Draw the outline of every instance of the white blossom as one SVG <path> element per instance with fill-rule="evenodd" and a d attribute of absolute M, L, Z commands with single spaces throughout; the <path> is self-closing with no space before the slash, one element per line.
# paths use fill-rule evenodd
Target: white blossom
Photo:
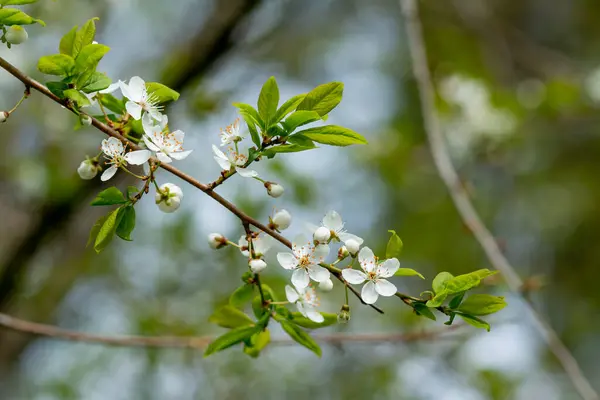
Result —
<path fill-rule="evenodd" d="M 312 287 L 294 288 L 286 284 L 285 290 L 287 299 L 290 303 L 295 303 L 298 310 L 303 316 L 317 323 L 324 322 L 324 316 L 315 310 L 320 304 L 316 291 Z"/>
<path fill-rule="evenodd" d="M 284 191 L 284 187 L 282 185 L 272 182 L 266 182 L 264 185 L 267 190 L 268 195 L 274 198 L 277 198 L 283 195 Z"/>
<path fill-rule="evenodd" d="M 246 136 L 240 133 L 240 120 L 238 117 L 234 122 L 234 123 L 228 126 L 224 129 L 221 129 L 220 136 L 221 142 L 221 146 L 227 145 L 241 141 Z"/>
<path fill-rule="evenodd" d="M 253 259 L 249 261 L 249 265 L 252 272 L 257 273 L 261 272 L 262 271 L 267 268 L 267 264 L 264 260 L 260 259 Z"/>
<path fill-rule="evenodd" d="M 0 123 L 4 123 L 9 117 L 10 114 L 6 111 L 0 111 Z"/>
<path fill-rule="evenodd" d="M 315 246 L 309 241 L 302 237 L 298 237 L 293 241 L 292 252 L 282 252 L 277 254 L 278 261 L 283 268 L 293 271 L 291 280 L 294 285 L 299 288 L 304 288 L 308 286 L 311 279 L 317 282 L 321 282 L 330 278 L 329 270 L 317 264 L 323 262 L 329 251 L 328 246 L 319 245 Z"/>
<path fill-rule="evenodd" d="M 214 249 L 218 249 L 227 245 L 227 239 L 222 235 L 218 233 L 212 233 L 208 235 L 208 242 L 210 247 Z"/>
<path fill-rule="evenodd" d="M 275 225 L 276 229 L 283 230 L 287 229 L 290 226 L 292 218 L 290 213 L 286 210 L 283 209 L 276 212 L 272 219 L 271 219 L 273 224 Z"/>
<path fill-rule="evenodd" d="M 180 206 L 183 197 L 183 193 L 181 189 L 177 185 L 170 183 L 165 183 L 159 187 L 159 191 L 155 194 L 155 200 L 160 210 L 166 213 L 171 213 L 177 210 Z"/>
<path fill-rule="evenodd" d="M 383 278 L 387 278 L 392 277 L 399 268 L 400 264 L 396 258 L 388 259 L 378 264 L 376 259 L 371 249 L 367 247 L 363 247 L 358 254 L 358 261 L 363 271 L 348 268 L 342 270 L 342 276 L 349 284 L 360 284 L 366 281 L 367 283 L 362 287 L 361 296 L 364 302 L 368 304 L 372 304 L 376 302 L 379 295 L 388 297 L 395 295 L 397 290 L 394 284 Z"/>
<path fill-rule="evenodd" d="M 353 239 L 350 239 L 346 241 L 346 246 L 345 246 L 348 252 L 353 256 L 355 256 L 359 251 L 360 247 L 360 243 Z"/>
<path fill-rule="evenodd" d="M 271 248 L 273 244 L 273 240 L 270 236 L 262 235 L 252 240 L 253 248 L 255 257 L 259 258 L 265 255 L 270 248 Z M 249 246 L 246 235 L 242 235 L 238 242 L 242 254 L 247 257 L 250 255 L 248 246 Z"/>
<path fill-rule="evenodd" d="M 154 95 L 148 93 L 144 80 L 137 76 L 135 76 L 130 79 L 129 84 L 120 81 L 119 84 L 124 97 L 126 97 L 128 100 L 125 106 L 127 111 L 135 120 L 139 120 L 142 116 L 143 112 L 150 114 L 153 119 L 160 120 L 162 116 L 158 98 Z"/>
<path fill-rule="evenodd" d="M 240 153 L 230 147 L 227 149 L 227 153 L 223 153 L 219 148 L 214 145 L 213 144 L 212 148 L 215 155 L 214 158 L 223 170 L 230 171 L 233 167 L 242 177 L 253 178 L 258 176 L 258 173 L 256 171 L 247 169 L 243 167 L 248 160 L 247 156 Z"/>
<path fill-rule="evenodd" d="M 144 132 L 143 139 L 146 145 L 150 150 L 155 152 L 158 159 L 164 163 L 171 163 L 173 159 L 178 160 L 184 160 L 193 150 L 183 151 L 184 132 L 180 130 L 172 132 L 165 130 L 168 123 L 168 117 L 163 114 L 157 124 L 154 123 L 153 119 L 149 114 L 145 114 L 142 119 L 142 123 Z"/>
<path fill-rule="evenodd" d="M 331 232 L 331 237 L 334 239 L 340 240 L 347 245 L 347 241 L 352 239 L 356 241 L 360 246 L 363 242 L 363 239 L 355 235 L 349 233 L 344 229 L 344 225 L 343 221 L 341 217 L 337 212 L 332 210 L 328 212 L 325 216 L 322 221 L 322 226 L 328 228 Z"/>
<path fill-rule="evenodd" d="M 125 147 L 118 138 L 111 137 L 102 141 L 102 150 L 108 161 L 106 162 L 111 165 L 111 166 L 105 170 L 101 177 L 101 181 L 106 181 L 113 177 L 120 167 L 124 167 L 128 164 L 137 165 L 145 164 L 151 156 L 151 152 L 147 150 L 139 150 L 126 153 Z"/>
<path fill-rule="evenodd" d="M 112 93 L 120 88 L 120 84 L 123 82 L 119 80 L 118 82 L 110 84 L 107 88 L 99 91 L 88 93 L 82 92 L 88 99 L 91 103 L 88 105 L 82 106 L 82 108 L 87 108 L 92 107 L 97 104 L 98 100 L 97 99 L 98 94 L 108 94 Z"/>
<path fill-rule="evenodd" d="M 24 43 L 28 38 L 28 34 L 26 30 L 21 26 L 17 25 L 13 25 L 6 30 L 5 38 L 10 44 L 17 45 Z"/>
<path fill-rule="evenodd" d="M 79 167 L 78 167 L 77 171 L 81 179 L 88 180 L 90 180 L 94 178 L 97 174 L 99 170 L 99 168 L 93 161 L 88 159 L 81 162 Z"/>
<path fill-rule="evenodd" d="M 313 238 L 315 242 L 320 243 L 327 243 L 329 240 L 331 236 L 331 232 L 328 228 L 324 227 L 320 227 L 315 230 L 315 231 L 313 235 Z"/>
<path fill-rule="evenodd" d="M 333 282 L 331 279 L 327 279 L 327 280 L 320 282 L 318 286 L 320 290 L 327 292 L 332 290 L 333 288 Z"/>

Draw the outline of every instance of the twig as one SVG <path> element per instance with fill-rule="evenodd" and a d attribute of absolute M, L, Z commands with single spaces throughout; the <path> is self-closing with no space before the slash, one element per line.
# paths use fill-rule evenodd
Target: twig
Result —
<path fill-rule="evenodd" d="M 63 329 L 55 326 L 27 321 L 0 313 L 0 326 L 16 331 L 56 339 L 116 346 L 156 348 L 179 348 L 202 349 L 213 340 L 214 336 L 185 337 L 151 336 L 107 336 Z M 318 342 L 328 343 L 361 342 L 365 343 L 402 342 L 411 342 L 435 339 L 457 329 L 461 325 L 457 325 L 441 329 L 395 334 L 373 334 L 369 333 L 359 334 L 340 334 L 318 335 L 314 337 Z M 271 339 L 271 343 L 279 345 L 292 345 L 296 343 L 290 339 Z"/>
<path fill-rule="evenodd" d="M 493 236 L 483 223 L 463 187 L 450 157 L 436 112 L 434 89 L 430 75 L 420 19 L 419 20 L 417 5 L 415 0 L 400 0 L 405 20 L 410 52 L 412 60 L 413 73 L 417 82 L 423 117 L 423 122 L 435 164 L 463 221 L 468 226 L 483 249 L 489 261 L 493 267 L 501 272 L 509 288 L 520 296 L 523 282 L 502 252 Z M 575 358 L 561 340 L 558 335 L 544 319 L 526 300 L 526 306 L 538 330 L 544 338 L 549 348 L 557 358 L 576 389 L 582 398 L 588 400 L 596 400 L 600 398 L 592 386 L 583 374 Z"/>

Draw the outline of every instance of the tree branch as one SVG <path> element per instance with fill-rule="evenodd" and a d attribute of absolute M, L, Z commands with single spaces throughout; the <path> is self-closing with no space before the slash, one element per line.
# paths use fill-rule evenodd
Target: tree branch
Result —
<path fill-rule="evenodd" d="M 418 14 L 417 4 L 415 0 L 399 0 L 404 15 L 412 63 L 413 73 L 417 83 L 423 118 L 424 128 L 428 138 L 431 152 L 439 174 L 446 186 L 460 216 L 472 232 L 484 251 L 491 265 L 502 273 L 509 288 L 516 294 L 521 296 L 521 289 L 523 282 L 513 267 L 501 251 L 494 237 L 484 224 L 463 187 L 451 159 L 436 112 L 435 101 L 435 93 L 430 74 L 421 24 Z M 560 363 L 581 397 L 587 400 L 599 400 L 598 395 L 583 374 L 576 360 L 554 330 L 534 308 L 526 299 L 525 304 L 537 328 L 549 347 Z"/>

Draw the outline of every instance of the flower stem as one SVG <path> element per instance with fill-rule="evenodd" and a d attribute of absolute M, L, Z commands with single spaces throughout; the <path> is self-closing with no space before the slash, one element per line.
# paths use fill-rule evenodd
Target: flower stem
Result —
<path fill-rule="evenodd" d="M 131 175 L 141 180 L 144 180 L 144 177 L 138 175 L 132 172 L 125 168 L 125 167 L 122 166 L 119 168 Z"/>
<path fill-rule="evenodd" d="M 30 90 L 29 87 L 26 87 L 26 88 L 23 95 L 20 99 L 11 110 L 8 111 L 8 115 L 12 113 L 22 104 L 24 100 L 28 98 L 30 94 Z"/>

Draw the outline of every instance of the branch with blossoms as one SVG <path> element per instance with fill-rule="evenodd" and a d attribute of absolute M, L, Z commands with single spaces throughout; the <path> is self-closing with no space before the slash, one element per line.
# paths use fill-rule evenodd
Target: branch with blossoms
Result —
<path fill-rule="evenodd" d="M 298 236 L 291 242 L 282 235 L 292 222 L 291 214 L 283 208 L 274 213 L 265 224 L 253 219 L 213 190 L 235 175 L 259 182 L 274 199 L 285 194 L 282 185 L 261 178 L 251 164 L 292 153 L 318 149 L 317 144 L 342 147 L 368 144 L 363 136 L 348 128 L 322 124 L 342 100 L 343 83 L 330 82 L 281 102 L 275 77 L 268 78 L 260 91 L 256 108 L 248 104 L 234 103 L 245 126 L 238 120 L 220 132 L 220 146 L 212 145 L 213 157 L 221 169 L 220 176 L 209 184 L 203 184 L 171 165 L 193 153 L 184 148 L 184 131 L 172 129 L 167 116 L 163 113 L 165 104 L 178 100 L 179 93 L 157 82 L 146 82 L 140 77 L 115 82 L 96 68 L 110 47 L 94 42 L 96 18 L 80 27 L 74 27 L 61 39 L 58 54 L 41 57 L 38 63 L 39 72 L 57 77 L 44 85 L 33 80 L 0 57 L 0 66 L 25 84 L 27 96 L 30 89 L 36 90 L 78 115 L 78 126 L 93 126 L 111 137 L 102 141 L 99 154 L 83 161 L 77 170 L 81 179 L 93 179 L 100 173 L 101 181 L 107 181 L 120 171 L 136 178 L 141 184 L 122 190 L 114 186 L 100 192 L 92 202 L 92 206 L 104 206 L 112 208 L 92 228 L 89 242 L 98 253 L 104 250 L 115 237 L 131 242 L 136 223 L 135 205 L 154 187 L 154 201 L 161 212 L 170 213 L 177 211 L 183 200 L 183 190 L 175 184 L 157 182 L 156 171 L 161 168 L 181 178 L 217 201 L 240 219 L 243 232 L 236 242 L 217 233 L 209 234 L 208 245 L 217 250 L 231 245 L 238 248 L 247 268 L 241 275 L 243 284 L 231 294 L 228 304 L 214 311 L 209 321 L 230 330 L 207 345 L 205 356 L 240 344 L 249 356 L 257 357 L 270 341 L 269 324 L 278 323 L 291 338 L 320 356 L 321 350 L 309 331 L 350 320 L 349 292 L 376 310 L 383 313 L 375 304 L 380 297 L 397 297 L 417 315 L 436 320 L 436 313 L 448 317 L 447 325 L 451 325 L 457 316 L 475 327 L 490 329 L 489 324 L 480 317 L 499 311 L 506 305 L 502 297 L 466 293 L 495 272 L 484 269 L 458 276 L 443 271 L 433 279 L 432 290 L 413 296 L 399 292 L 391 279 L 398 277 L 425 277 L 411 268 L 401 268 L 398 258 L 403 246 L 400 237 L 391 230 L 384 257 L 377 257 L 360 236 L 348 232 L 341 216 L 336 211 L 328 211 L 318 226 L 310 228 L 310 237 Z M 260 278 L 269 271 L 265 256 L 277 241 L 292 250 L 276 254 L 278 265 L 290 273 L 290 284 L 285 286 L 285 296 L 281 297 Z M 346 294 L 338 313 L 321 311 L 320 294 L 330 292 L 334 286 L 333 277 L 343 285 Z M 25 97 L 4 117 L 5 122 Z M 10 0 L 16 5 L 31 0 Z M 5 21 L 0 11 L 0 25 L 8 25 Z M 9 22 L 21 26 L 14 18 Z M 142 173 L 135 166 L 143 166 Z M 354 285 L 362 285 L 359 291 Z"/>

